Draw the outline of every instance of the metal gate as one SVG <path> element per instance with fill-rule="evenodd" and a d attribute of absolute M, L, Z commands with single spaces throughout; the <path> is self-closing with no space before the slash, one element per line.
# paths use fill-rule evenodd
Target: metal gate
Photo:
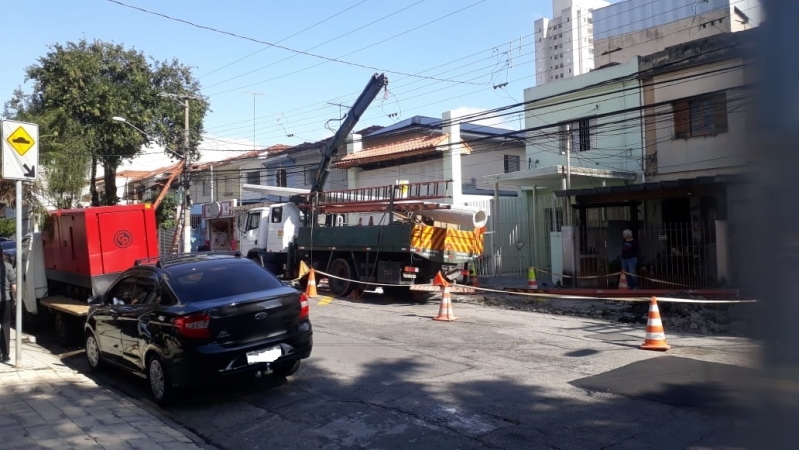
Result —
<path fill-rule="evenodd" d="M 640 223 L 636 234 L 640 249 L 637 273 L 641 276 L 641 287 L 647 289 L 686 288 L 711 288 L 720 287 L 718 283 L 715 227 L 715 223 L 696 222 L 692 223 Z M 628 221 L 620 218 L 620 220 L 608 220 L 603 227 L 591 226 L 591 221 L 580 231 L 579 268 L 579 286 L 586 287 L 615 288 L 618 284 L 618 276 L 607 275 L 621 271 L 621 257 L 622 231 L 627 227 Z"/>

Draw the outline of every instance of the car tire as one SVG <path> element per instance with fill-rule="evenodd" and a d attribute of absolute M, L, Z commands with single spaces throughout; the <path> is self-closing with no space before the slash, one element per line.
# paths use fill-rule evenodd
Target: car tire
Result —
<path fill-rule="evenodd" d="M 174 390 L 168 370 L 163 364 L 162 360 L 157 355 L 153 355 L 147 358 L 146 372 L 147 378 L 150 388 L 151 394 L 158 405 L 164 406 L 170 403 L 174 395 Z"/>
<path fill-rule="evenodd" d="M 93 372 L 100 372 L 105 366 L 100 349 L 99 344 L 93 333 L 90 332 L 86 334 L 85 345 L 85 351 L 89 368 Z"/>
<path fill-rule="evenodd" d="M 272 366 L 272 370 L 273 374 L 283 377 L 288 377 L 296 373 L 299 369 L 301 360 L 297 359 L 297 360 L 285 362 L 277 363 Z"/>

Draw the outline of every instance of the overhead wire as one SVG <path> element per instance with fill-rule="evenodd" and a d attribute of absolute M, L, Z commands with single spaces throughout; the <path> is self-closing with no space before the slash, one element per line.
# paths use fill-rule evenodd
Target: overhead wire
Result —
<path fill-rule="evenodd" d="M 357 3 L 350 6 L 313 24 L 277 41 L 276 44 L 284 42 L 314 28 L 359 6 L 370 0 L 362 0 Z M 249 54 L 199 76 L 198 75 L 198 80 L 203 78 L 240 62 L 264 51 L 272 47 L 267 46 L 250 53 Z"/>
<path fill-rule="evenodd" d="M 360 30 L 368 27 L 400 13 L 417 5 L 427 0 L 418 0 L 417 2 L 399 9 L 389 14 L 342 34 L 330 39 L 327 39 L 323 42 L 305 50 L 310 51 L 322 46 L 323 46 L 354 33 Z M 292 54 L 292 55 L 282 59 L 227 79 L 215 83 L 204 87 L 207 89 L 217 86 L 242 77 L 262 70 L 276 65 L 280 63 L 298 56 L 298 54 Z M 255 84 L 251 84 L 239 87 L 224 92 L 229 92 L 253 86 Z M 219 95 L 217 94 L 209 94 L 212 95 Z"/>
<path fill-rule="evenodd" d="M 669 35 L 672 34 L 680 33 L 685 31 L 684 29 L 680 29 L 678 30 L 674 31 L 676 32 L 669 33 Z M 593 47 L 593 44 L 586 44 L 588 45 L 580 46 L 580 48 L 587 47 Z M 750 8 L 747 9 L 753 9 L 759 6 L 760 5 L 756 5 Z M 592 24 L 583 24 L 585 25 L 580 25 L 583 26 L 592 26 Z M 657 39 L 661 39 L 666 36 L 658 36 Z M 416 80 L 412 82 L 415 83 L 423 80 Z M 611 29 L 612 30 L 613 29 L 620 28 L 622 27 L 616 27 Z M 397 92 L 400 90 L 396 88 L 395 92 Z M 497 46 L 493 47 L 491 49 L 499 47 Z M 738 0 L 736 3 L 740 1 L 744 1 L 742 0 Z M 643 43 L 644 42 L 639 42 L 639 44 Z M 653 40 L 655 39 L 651 39 L 649 40 Z M 310 105 L 308 106 L 312 106 L 314 105 Z M 509 41 L 512 42 L 514 41 Z"/>
<path fill-rule="evenodd" d="M 105 1 L 169 20 L 181 23 L 197 28 L 205 30 L 272 47 L 314 58 L 350 66 L 373 70 L 380 72 L 382 71 L 419 78 L 457 83 L 462 83 L 456 80 L 446 80 L 412 74 L 405 72 L 377 67 L 359 63 L 333 58 L 318 54 L 294 49 L 286 46 L 258 39 L 200 24 L 143 8 L 136 6 L 127 4 L 117 0 L 105 0 Z"/>

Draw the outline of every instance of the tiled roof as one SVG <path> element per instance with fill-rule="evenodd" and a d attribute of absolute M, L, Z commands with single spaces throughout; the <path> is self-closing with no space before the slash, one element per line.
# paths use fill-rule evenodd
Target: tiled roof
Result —
<path fill-rule="evenodd" d="M 394 134 L 403 130 L 415 128 L 433 129 L 442 130 L 442 119 L 424 116 L 415 116 L 372 132 L 367 137 L 379 137 L 383 135 Z M 460 129 L 461 133 L 470 133 L 509 139 L 525 139 L 525 133 L 507 129 L 481 125 L 468 122 L 460 122 Z"/>
<path fill-rule="evenodd" d="M 345 155 L 335 163 L 335 167 L 342 168 L 354 167 L 367 164 L 429 154 L 435 152 L 437 146 L 447 142 L 448 135 L 438 135 L 417 137 L 385 145 L 369 148 L 361 151 L 357 153 Z"/>

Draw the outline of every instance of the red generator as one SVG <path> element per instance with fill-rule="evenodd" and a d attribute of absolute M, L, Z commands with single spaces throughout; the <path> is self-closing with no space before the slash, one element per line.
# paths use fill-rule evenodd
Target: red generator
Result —
<path fill-rule="evenodd" d="M 159 256 L 158 239 L 154 209 L 150 203 L 144 204 L 109 206 L 54 211 L 47 217 L 42 234 L 42 242 L 44 265 L 50 295 L 65 295 L 72 298 L 85 299 L 92 295 L 102 294 L 121 272 L 131 267 L 137 259 L 151 258 Z"/>

